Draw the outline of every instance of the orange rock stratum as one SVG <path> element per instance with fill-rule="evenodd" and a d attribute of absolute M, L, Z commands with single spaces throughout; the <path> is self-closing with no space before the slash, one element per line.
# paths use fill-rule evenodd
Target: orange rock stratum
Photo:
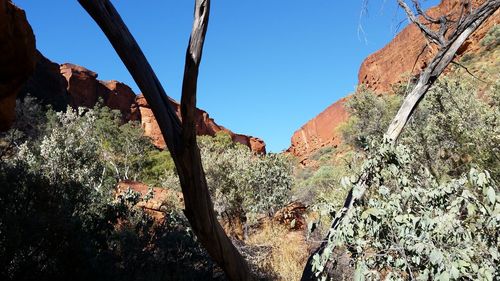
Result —
<path fill-rule="evenodd" d="M 390 92 L 392 85 L 406 81 L 409 75 L 415 75 L 425 68 L 427 63 L 435 53 L 436 49 L 432 47 L 427 47 L 427 42 L 416 26 L 410 24 L 400 32 L 397 36 L 383 48 L 367 57 L 361 65 L 358 76 L 360 86 L 364 85 L 369 89 L 381 94 Z M 299 158 L 302 163 L 306 163 L 309 156 L 318 149 L 325 146 L 335 146 L 342 142 L 337 128 L 349 118 L 344 106 L 348 97 L 335 102 L 314 118 L 309 121 L 293 134 L 290 147 L 288 151 Z M 466 42 L 459 51 L 458 55 L 477 52 L 480 47 L 480 41 L 491 27 L 499 23 L 499 11 L 492 15 Z M 459 1 L 453 0 L 443 0 L 439 5 L 429 9 L 428 13 L 432 16 L 444 14 L 457 14 L 459 10 Z M 485 1 L 483 0 L 472 0 L 472 5 L 476 7 Z"/>

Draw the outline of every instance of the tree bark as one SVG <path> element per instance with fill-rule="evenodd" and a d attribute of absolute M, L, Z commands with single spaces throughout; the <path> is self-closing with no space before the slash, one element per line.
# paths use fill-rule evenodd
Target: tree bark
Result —
<path fill-rule="evenodd" d="M 84 9 L 89 13 L 105 34 L 129 71 L 150 105 L 171 153 L 178 172 L 185 203 L 185 213 L 196 236 L 211 256 L 224 271 L 230 280 L 254 280 L 245 260 L 232 243 L 217 220 L 209 193 L 198 147 L 196 141 L 196 125 L 195 120 L 197 81 L 199 66 L 201 60 L 204 41 L 208 23 L 210 7 L 210 0 L 195 0 L 195 6 L 193 27 L 186 54 L 186 60 L 182 90 L 181 107 L 182 123 L 178 118 L 170 104 L 163 88 L 139 46 L 114 7 L 109 0 L 78 0 Z"/>
<path fill-rule="evenodd" d="M 489 17 L 500 7 L 500 0 L 490 0 L 478 8 L 461 23 L 446 44 L 441 48 L 433 59 L 421 74 L 416 85 L 404 100 L 402 105 L 390 125 L 386 133 L 389 139 L 395 142 L 400 135 L 405 125 L 408 121 L 418 104 L 439 76 L 452 61 L 455 57 L 457 51 L 471 34 Z"/>
<path fill-rule="evenodd" d="M 410 93 L 404 100 L 402 105 L 390 125 L 386 133 L 390 142 L 395 143 L 412 114 L 429 89 L 445 69 L 453 60 L 457 51 L 471 34 L 489 17 L 500 7 L 500 0 L 489 0 L 479 7 L 457 26 L 456 30 L 452 33 L 446 42 L 439 40 L 437 44 L 443 43 L 439 51 L 426 68 L 421 74 L 416 85 Z M 359 190 L 350 190 L 342 208 L 333 221 L 331 227 L 327 236 L 316 250 L 312 253 L 307 262 L 302 275 L 301 281 L 315 280 L 315 274 L 312 269 L 313 256 L 317 254 L 322 255 L 327 246 L 330 238 L 342 223 L 347 223 L 344 219 L 348 213 L 352 210 L 353 205 L 361 200 L 371 179 L 371 170 L 362 174 L 358 181 Z"/>

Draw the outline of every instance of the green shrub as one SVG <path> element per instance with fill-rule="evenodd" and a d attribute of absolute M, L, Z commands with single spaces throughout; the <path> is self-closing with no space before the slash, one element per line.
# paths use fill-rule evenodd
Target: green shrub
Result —
<path fill-rule="evenodd" d="M 422 163 L 439 179 L 462 174 L 471 168 L 471 161 L 491 171 L 494 176 L 499 174 L 500 161 L 498 157 L 500 141 L 499 107 L 494 103 L 500 92 L 497 86 L 482 94 L 483 98 L 479 98 L 479 93 L 475 90 L 476 86 L 452 77 L 439 80 L 430 90 L 423 101 L 419 105 L 412 118 L 406 126 L 398 142 L 409 146 L 412 150 L 417 163 Z M 362 152 L 371 140 L 381 141 L 389 123 L 395 114 L 401 102 L 401 94 L 382 96 L 378 96 L 365 90 L 354 95 L 352 99 L 347 103 L 347 109 L 352 116 L 342 130 L 345 141 Z"/>
<path fill-rule="evenodd" d="M 207 182 L 214 205 L 214 209 L 219 217 L 245 217 L 260 214 L 270 214 L 287 203 L 293 182 L 291 160 L 280 154 L 274 154 L 260 155 L 252 153 L 246 146 L 233 142 L 227 133 L 221 132 L 214 137 L 208 136 L 198 137 L 198 143 Z M 177 173 L 171 170 L 167 170 L 161 178 L 163 186 L 180 190 Z"/>
<path fill-rule="evenodd" d="M 257 155 L 253 153 L 245 146 L 232 142 L 230 136 L 224 133 L 218 133 L 214 138 L 207 136 L 198 138 L 204 168 L 208 184 L 214 203 L 215 210 L 219 215 L 239 213 L 247 214 L 252 213 L 256 214 L 271 213 L 286 203 L 293 181 L 291 166 L 291 161 L 286 157 L 279 154 Z"/>
<path fill-rule="evenodd" d="M 144 164 L 143 154 L 154 151 L 148 140 L 142 136 L 142 131 L 137 124 L 122 124 L 116 113 L 106 108 L 74 109 L 68 108 L 66 112 L 48 111 L 45 118 L 32 118 L 44 112 L 27 98 L 18 108 L 24 112 L 10 133 L 1 136 L 1 143 L 14 139 L 7 153 L 3 153 L 0 163 L 0 280 L 213 280 L 213 263 L 190 232 L 188 223 L 180 210 L 167 206 L 165 222 L 157 222 L 141 209 L 135 206 L 138 201 L 146 200 L 130 190 L 124 194 L 116 195 L 113 190 L 118 180 L 136 177 Z M 38 109 L 32 111 L 23 109 Z"/>
<path fill-rule="evenodd" d="M 496 84 L 480 95 L 475 85 L 451 77 L 437 81 L 421 102 L 399 139 L 396 147 L 381 141 L 386 124 L 380 128 L 379 119 L 384 123 L 395 115 L 392 102 L 368 93 L 361 94 L 349 105 L 353 117 L 345 131 L 350 144 L 367 157 L 362 166 L 355 167 L 351 174 L 368 174 L 367 186 L 362 185 L 357 176 L 347 177 L 342 181 L 346 189 L 354 188 L 354 194 L 366 187 L 365 199 L 355 205 L 353 212 L 330 238 L 323 256 L 314 256 L 314 270 L 322 273 L 328 260 L 337 260 L 332 248 L 347 252 L 356 269 L 355 280 L 408 280 L 494 280 L 499 277 L 495 267 L 499 263 L 498 247 L 499 205 L 500 195 L 498 184 L 500 163 L 498 158 L 500 142 L 498 97 L 500 93 Z M 378 121 L 373 120 L 374 111 Z"/>
<path fill-rule="evenodd" d="M 493 49 L 500 45 L 500 25 L 496 24 L 498 25 L 495 25 L 491 28 L 480 42 L 481 45 L 488 48 L 489 49 Z"/>
<path fill-rule="evenodd" d="M 331 244 L 346 249 L 355 263 L 357 279 L 379 280 L 385 278 L 396 280 L 414 279 L 421 280 L 453 280 L 457 279 L 480 280 L 493 280 L 499 260 L 498 246 L 499 206 L 500 194 L 498 186 L 487 171 L 473 168 L 467 173 L 439 184 L 424 167 L 414 169 L 412 152 L 404 147 L 393 148 L 387 144 L 383 146 L 370 159 L 371 167 L 377 167 L 372 174 L 373 179 L 368 187 L 366 195 L 367 200 L 355 207 L 353 213 L 349 218 L 349 223 L 343 224 L 331 239 Z M 357 181 L 348 180 L 347 186 Z"/>
<path fill-rule="evenodd" d="M 350 115 L 349 120 L 341 126 L 342 137 L 345 142 L 351 145 L 358 150 L 363 150 L 369 144 L 372 139 L 376 139 L 381 140 L 390 122 L 397 111 L 402 100 L 401 95 L 385 94 L 380 96 L 364 88 L 360 88 L 357 93 L 353 95 L 346 104 L 346 109 Z"/>
<path fill-rule="evenodd" d="M 335 148 L 331 146 L 327 146 L 319 149 L 310 156 L 310 160 L 316 161 L 323 162 L 323 163 L 330 159 L 335 150 Z"/>
<path fill-rule="evenodd" d="M 144 182 L 152 186 L 162 186 L 167 188 L 171 188 L 179 190 L 177 185 L 167 185 L 162 181 L 168 173 L 168 177 L 178 177 L 175 173 L 175 165 L 171 156 L 168 150 L 152 150 L 147 155 L 142 156 L 146 158 L 144 167 L 141 172 L 140 179 Z"/>

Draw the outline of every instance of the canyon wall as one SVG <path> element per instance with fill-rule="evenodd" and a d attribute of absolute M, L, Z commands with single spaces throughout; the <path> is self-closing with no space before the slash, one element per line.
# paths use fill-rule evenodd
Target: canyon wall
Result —
<path fill-rule="evenodd" d="M 11 126 L 15 118 L 15 109 L 16 97 L 25 82 L 35 69 L 35 38 L 31 27 L 28 22 L 24 11 L 17 7 L 9 0 L 0 0 L 0 131 L 5 131 Z"/>
<path fill-rule="evenodd" d="M 36 52 L 36 67 L 34 73 L 24 85 L 21 96 L 29 94 L 37 98 L 44 103 L 53 105 L 57 109 L 61 110 L 68 105 L 75 107 L 81 106 L 86 107 L 93 107 L 99 100 L 109 108 L 120 110 L 124 122 L 131 121 L 139 121 L 144 129 L 145 135 L 151 138 L 156 147 L 164 149 L 166 145 L 158 125 L 150 107 L 143 95 L 136 95 L 128 85 L 114 80 L 108 81 L 99 80 L 97 73 L 78 65 L 66 63 L 60 65 L 45 58 L 41 53 Z M 197 108 L 197 135 L 214 135 L 221 131 L 228 133 L 234 141 L 247 146 L 256 153 L 265 153 L 265 143 L 261 139 L 253 137 L 235 133 L 219 125 L 203 110 Z M 175 100 L 170 101 L 180 119 L 180 106 Z"/>
<path fill-rule="evenodd" d="M 339 125 L 343 123 L 348 119 L 348 115 L 344 108 L 344 104 L 349 98 L 345 97 L 334 103 L 314 118 L 308 122 L 293 134 L 291 141 L 291 146 L 287 151 L 298 157 L 301 163 L 305 163 L 305 162 L 311 153 L 322 147 L 329 146 L 338 146 L 341 142 L 341 137 L 338 129 Z"/>
<path fill-rule="evenodd" d="M 394 39 L 381 49 L 367 57 L 361 65 L 358 76 L 359 84 L 367 85 L 367 88 L 380 93 L 391 92 L 391 86 L 398 83 L 405 83 L 409 76 L 414 76 L 421 72 L 436 53 L 437 49 L 435 45 L 428 44 L 426 40 L 418 28 L 412 24 L 403 29 Z M 457 54 L 459 56 L 467 52 L 471 53 L 476 52 L 480 49 L 480 41 L 491 27 L 499 23 L 499 10 L 495 14 L 482 24 L 480 28 L 473 33 L 459 50 Z M 456 19 L 461 11 L 460 1 L 452 0 L 444 0 L 438 5 L 428 10 L 427 13 L 432 17 L 437 17 L 440 15 L 446 14 Z M 485 0 L 474 0 L 470 2 L 475 7 L 479 6 Z"/>
<path fill-rule="evenodd" d="M 163 137 L 149 105 L 142 95 L 136 95 L 128 85 L 114 80 L 108 81 L 97 80 L 99 74 L 84 67 L 69 63 L 57 64 L 44 57 L 35 47 L 35 37 L 23 10 L 17 7 L 9 0 L 0 0 L 0 131 L 5 131 L 9 129 L 15 119 L 16 98 L 22 98 L 29 94 L 45 104 L 49 104 L 56 110 L 63 110 L 69 105 L 73 107 L 92 107 L 99 101 L 110 108 L 120 110 L 124 122 L 133 121 L 139 121 L 144 129 L 146 136 L 150 137 L 155 145 L 163 150 L 166 146 Z M 218 132 L 226 132 L 232 137 L 233 141 L 245 145 L 257 153 L 266 153 L 264 141 L 258 138 L 235 133 L 217 124 L 205 111 L 197 109 L 197 135 L 214 135 Z M 180 104 L 170 99 L 171 104 L 180 118 Z"/>
<path fill-rule="evenodd" d="M 415 25 L 408 25 L 390 42 L 384 47 L 366 58 L 361 65 L 358 76 L 359 85 L 364 85 L 368 89 L 380 94 L 390 93 L 394 84 L 407 81 L 410 75 L 414 76 L 426 67 L 426 64 L 436 52 L 436 48 L 428 45 L 426 40 L 419 30 Z M 306 163 L 309 156 L 315 151 L 324 146 L 335 146 L 341 143 L 341 137 L 338 131 L 339 126 L 349 118 L 344 106 L 348 97 L 335 102 L 314 118 L 309 121 L 293 134 L 290 147 L 287 151 L 299 158 L 300 162 Z M 499 10 L 487 20 L 476 32 L 472 34 L 459 51 L 458 56 L 468 53 L 478 52 L 481 47 L 479 42 L 492 27 L 500 22 Z M 428 10 L 428 15 L 435 16 L 446 14 L 456 16 L 460 12 L 458 0 L 444 0 L 438 5 Z M 485 0 L 474 0 L 470 2 L 474 8 L 480 5 Z"/>

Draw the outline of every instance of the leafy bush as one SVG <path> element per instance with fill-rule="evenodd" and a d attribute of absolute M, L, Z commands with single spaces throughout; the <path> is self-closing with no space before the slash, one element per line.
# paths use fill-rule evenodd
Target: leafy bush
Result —
<path fill-rule="evenodd" d="M 324 162 L 329 159 L 334 152 L 335 150 L 335 148 L 331 146 L 327 146 L 319 149 L 310 156 L 310 160 Z"/>
<path fill-rule="evenodd" d="M 366 202 L 356 206 L 348 223 L 342 225 L 331 239 L 333 245 L 342 246 L 349 251 L 356 264 L 358 279 L 378 280 L 386 278 L 393 280 L 415 279 L 420 280 L 451 280 L 463 278 L 474 280 L 493 280 L 496 273 L 495 268 L 499 261 L 498 246 L 499 207 L 500 193 L 497 185 L 488 172 L 472 168 L 469 173 L 443 183 L 438 183 L 424 167 L 415 171 L 411 151 L 401 146 L 394 149 L 388 145 L 384 145 L 369 161 L 370 165 L 377 168 L 366 194 Z M 348 185 L 354 181 L 347 181 Z"/>
<path fill-rule="evenodd" d="M 286 203 L 293 181 L 290 160 L 281 154 L 254 155 L 247 147 L 233 142 L 228 134 L 220 133 L 213 138 L 208 136 L 199 138 L 199 144 L 208 185 L 214 202 L 216 212 L 220 215 L 225 213 L 230 214 L 242 212 L 243 214 L 252 213 L 256 214 L 271 213 Z"/>
<path fill-rule="evenodd" d="M 154 150 L 148 139 L 143 136 L 142 130 L 137 123 L 122 123 L 119 112 L 103 107 L 97 106 L 93 109 L 81 108 L 75 109 L 67 108 L 66 112 L 58 112 L 48 111 L 44 132 L 34 138 L 28 139 L 24 144 L 20 145 L 16 158 L 29 164 L 32 170 L 42 174 L 50 179 L 52 183 L 74 181 L 93 188 L 108 190 L 114 187 L 117 181 L 129 179 L 138 179 L 146 162 L 144 155 Z"/>
<path fill-rule="evenodd" d="M 490 49 L 493 49 L 499 45 L 500 45 L 500 25 L 496 24 L 498 25 L 495 25 L 491 28 L 480 42 L 481 45 L 486 47 Z"/>
<path fill-rule="evenodd" d="M 178 188 L 178 184 L 173 184 L 163 181 L 169 178 L 177 178 L 177 175 L 175 173 L 175 165 L 171 156 L 168 150 L 158 151 L 160 150 L 151 150 L 147 155 L 143 155 L 143 157 L 146 157 L 144 167 L 141 172 L 140 178 L 144 182 L 150 185 L 155 186 L 162 186 L 166 188 Z"/>
<path fill-rule="evenodd" d="M 213 267 L 211 261 L 189 231 L 188 222 L 175 210 L 169 210 L 167 218 L 163 223 L 155 223 L 152 218 L 135 206 L 139 196 L 120 196 L 116 199 L 76 182 L 53 182 L 39 173 L 32 173 L 29 167 L 21 162 L 14 165 L 1 162 L 0 170 L 0 279 L 5 280 L 191 280 L 211 280 Z"/>
<path fill-rule="evenodd" d="M 499 261 L 498 249 L 499 205 L 500 196 L 498 185 L 500 163 L 498 157 L 499 131 L 498 84 L 480 95 L 474 85 L 450 77 L 437 82 L 422 101 L 398 141 L 400 145 L 395 147 L 384 142 L 382 138 L 387 124 L 381 127 L 377 122 L 387 120 L 394 115 L 394 102 L 400 100 L 398 96 L 380 98 L 368 93 L 361 94 L 349 106 L 353 117 L 344 132 L 351 145 L 367 156 L 357 175 L 369 174 L 367 187 L 359 180 L 359 176 L 346 177 L 342 182 L 346 188 L 352 188 L 356 194 L 366 187 L 365 199 L 354 206 L 353 212 L 331 237 L 323 256 L 314 256 L 314 269 L 319 273 L 326 269 L 327 261 L 340 258 L 333 253 L 333 247 L 346 251 L 356 268 L 355 280 L 404 280 L 408 279 L 427 280 L 493 280 L 499 277 L 496 267 Z M 378 118 L 371 118 L 374 110 Z"/>
<path fill-rule="evenodd" d="M 208 136 L 198 137 L 198 145 L 200 149 L 202 161 L 209 189 L 214 205 L 214 209 L 219 217 L 227 219 L 252 219 L 261 214 L 271 214 L 287 203 L 293 183 L 291 160 L 286 156 L 279 154 L 258 155 L 251 152 L 246 146 L 233 142 L 227 133 L 221 132 L 212 137 Z M 172 170 L 164 169 L 165 173 L 161 177 L 162 186 L 176 189 L 180 189 L 177 174 Z"/>
<path fill-rule="evenodd" d="M 372 92 L 362 87 L 346 103 L 346 109 L 350 115 L 349 120 L 340 128 L 343 140 L 348 144 L 352 145 L 356 150 L 363 150 L 370 143 L 373 138 L 381 139 L 393 117 L 397 111 L 402 100 L 400 95 L 383 95 L 379 96 Z"/>
<path fill-rule="evenodd" d="M 44 111 L 33 100 L 26 98 L 18 107 L 20 114 L 15 126 L 11 131 L 1 136 L 0 143 L 5 144 L 0 163 L 0 280 L 187 280 L 213 280 L 214 265 L 189 230 L 189 225 L 181 211 L 171 206 L 167 206 L 165 222 L 156 221 L 136 205 L 137 201 L 146 200 L 130 190 L 118 196 L 113 189 L 118 181 L 127 177 L 136 178 L 145 163 L 143 155 L 155 150 L 142 135 L 142 130 L 135 124 L 122 124 L 118 114 L 106 108 L 82 109 L 69 109 L 65 112 Z"/>
<path fill-rule="evenodd" d="M 38 139 L 45 129 L 47 118 L 42 106 L 38 102 L 35 98 L 28 96 L 23 101 L 19 100 L 16 100 L 16 118 L 11 129 L 6 132 L 0 132 L 0 158 L 11 158 L 17 151 L 17 149 L 20 145 L 28 140 L 34 141 L 38 141 Z"/>
<path fill-rule="evenodd" d="M 500 161 L 498 157 L 500 142 L 499 108 L 494 102 L 500 94 L 499 88 L 494 86 L 480 98 L 475 85 L 453 78 L 439 79 L 420 104 L 412 118 L 405 128 L 398 142 L 411 147 L 417 163 L 423 163 L 436 178 L 441 179 L 460 175 L 470 169 L 472 161 L 488 170 L 492 171 L 492 175 L 499 175 Z M 343 129 L 343 136 L 347 143 L 362 151 L 373 140 L 381 141 L 384 133 L 401 102 L 401 94 L 383 96 L 379 97 L 372 93 L 365 91 L 356 94 L 347 104 L 348 110 L 352 116 L 347 124 Z"/>

